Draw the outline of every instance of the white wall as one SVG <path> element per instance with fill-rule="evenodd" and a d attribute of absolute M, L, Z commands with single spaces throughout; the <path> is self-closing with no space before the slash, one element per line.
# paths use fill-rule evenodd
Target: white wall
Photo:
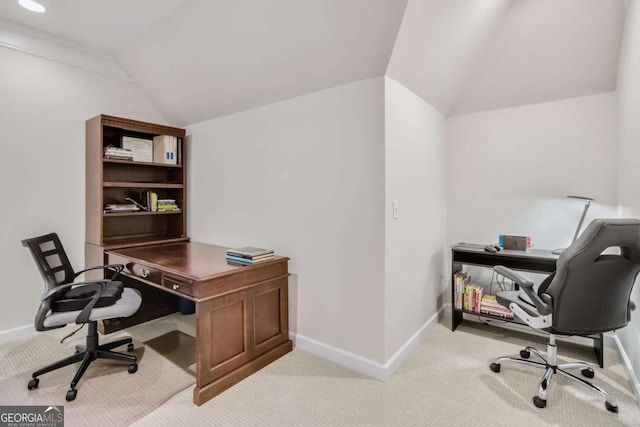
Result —
<path fill-rule="evenodd" d="M 278 254 L 290 257 L 290 330 L 299 335 L 379 363 L 384 359 L 383 337 L 384 235 L 384 82 L 381 77 L 353 83 L 189 126 L 190 170 L 190 235 L 192 240 L 231 246 L 254 246 L 274 248 Z"/>
<path fill-rule="evenodd" d="M 622 48 L 618 70 L 617 90 L 619 123 L 619 163 L 618 186 L 618 201 L 621 206 L 623 216 L 640 217 L 640 78 L 640 12 L 640 1 L 632 0 L 627 9 Z M 636 282 L 632 296 L 638 308 L 632 313 L 631 322 L 628 326 L 617 333 L 636 374 L 640 377 L 640 285 Z M 640 397 L 640 381 L 636 385 L 636 392 Z"/>
<path fill-rule="evenodd" d="M 446 155 L 445 151 L 446 119 L 431 105 L 396 81 L 386 77 L 385 82 L 385 297 L 385 339 L 386 359 L 390 358 L 443 304 L 446 282 L 442 277 L 446 227 Z M 399 217 L 393 220 L 392 208 L 394 199 L 399 201 Z"/>
<path fill-rule="evenodd" d="M 595 217 L 616 216 L 617 156 L 616 94 L 609 93 L 546 103 L 452 117 L 447 120 L 448 208 L 448 239 L 450 244 L 463 241 L 478 243 L 497 242 L 498 234 L 529 235 L 536 247 L 549 249 L 564 247 L 570 243 L 584 206 L 583 202 L 565 198 L 564 195 L 580 195 L 595 198 L 584 224 Z"/>
<path fill-rule="evenodd" d="M 87 71 L 6 48 L 0 47 L 0 127 L 2 134 L 3 161 L 0 170 L 0 193 L 5 206 L 0 217 L 0 269 L 3 273 L 2 286 L 4 297 L 0 299 L 0 332 L 32 324 L 43 287 L 42 280 L 28 251 L 20 245 L 20 240 L 54 231 L 59 234 L 72 263 L 78 270 L 84 266 L 85 176 L 85 120 L 102 113 L 160 122 L 164 120 L 133 84 L 123 80 Z"/>

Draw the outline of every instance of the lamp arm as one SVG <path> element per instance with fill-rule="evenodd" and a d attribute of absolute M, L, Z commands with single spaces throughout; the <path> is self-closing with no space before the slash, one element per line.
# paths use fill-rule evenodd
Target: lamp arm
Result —
<path fill-rule="evenodd" d="M 572 242 L 576 240 L 577 239 L 582 225 L 586 215 L 587 211 L 590 206 L 591 202 L 591 200 L 586 200 L 585 206 L 580 219 L 575 233 Z"/>

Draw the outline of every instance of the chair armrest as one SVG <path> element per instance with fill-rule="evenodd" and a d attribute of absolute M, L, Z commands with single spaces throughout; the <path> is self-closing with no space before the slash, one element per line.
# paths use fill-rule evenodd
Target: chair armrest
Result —
<path fill-rule="evenodd" d="M 73 277 L 74 279 L 79 276 L 79 275 L 88 271 L 100 269 L 105 269 L 114 271 L 114 273 L 111 278 L 111 280 L 113 280 L 118 276 L 120 272 L 124 270 L 124 265 L 120 264 L 112 264 L 108 265 L 104 265 L 94 266 L 80 271 L 75 273 Z"/>
<path fill-rule="evenodd" d="M 544 316 L 550 314 L 552 311 L 551 307 L 542 300 L 533 290 L 533 282 L 510 269 L 504 266 L 495 266 L 493 269 L 495 272 L 508 278 L 521 287 L 534 304 L 539 314 Z"/>

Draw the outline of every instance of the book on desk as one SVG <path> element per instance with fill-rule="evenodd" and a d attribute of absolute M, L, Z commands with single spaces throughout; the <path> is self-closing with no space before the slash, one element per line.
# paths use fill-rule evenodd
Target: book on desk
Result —
<path fill-rule="evenodd" d="M 267 249 L 252 247 L 242 247 L 235 249 L 228 249 L 226 252 L 226 256 L 227 262 L 237 265 L 250 265 L 270 260 L 274 258 L 274 249 Z"/>

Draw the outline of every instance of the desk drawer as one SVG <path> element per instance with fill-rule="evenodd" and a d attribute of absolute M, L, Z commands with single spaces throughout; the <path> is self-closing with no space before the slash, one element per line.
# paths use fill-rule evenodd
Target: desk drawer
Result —
<path fill-rule="evenodd" d="M 165 273 L 162 278 L 162 285 L 166 288 L 170 289 L 176 292 L 184 294 L 192 297 L 195 295 L 194 290 L 193 284 L 190 280 L 169 275 Z"/>
<path fill-rule="evenodd" d="M 161 271 L 140 263 L 132 261 L 129 259 L 112 254 L 108 254 L 108 264 L 123 264 L 125 267 L 124 272 L 130 275 L 144 280 L 150 282 L 162 285 L 162 273 Z"/>

